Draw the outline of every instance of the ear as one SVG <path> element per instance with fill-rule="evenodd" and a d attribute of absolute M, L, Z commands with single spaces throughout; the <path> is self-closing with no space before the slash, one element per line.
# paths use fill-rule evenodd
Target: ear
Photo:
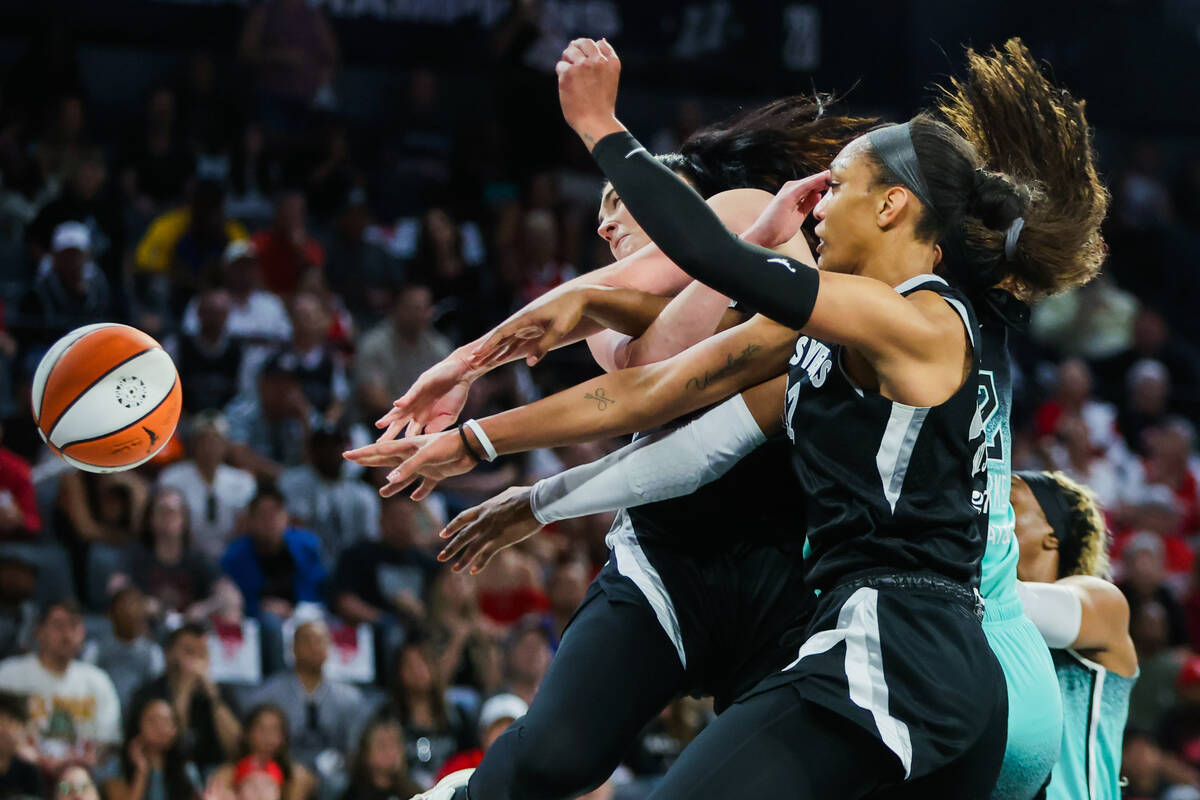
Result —
<path fill-rule="evenodd" d="M 1059 543 L 1057 538 L 1052 532 L 1043 536 L 1042 541 L 1042 549 L 1045 551 L 1059 551 Z"/>
<path fill-rule="evenodd" d="M 892 186 L 882 195 L 877 213 L 877 225 L 886 230 L 897 224 L 903 209 L 907 207 L 910 198 L 907 190 L 899 186 Z"/>

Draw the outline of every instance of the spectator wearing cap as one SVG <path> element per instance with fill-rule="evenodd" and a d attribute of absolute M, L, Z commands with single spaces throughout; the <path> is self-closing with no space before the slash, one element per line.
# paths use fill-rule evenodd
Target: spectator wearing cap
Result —
<path fill-rule="evenodd" d="M 384 715 L 371 720 L 365 728 L 355 751 L 353 762 L 349 771 L 350 783 L 340 800 L 393 800 L 397 798 L 407 798 L 422 792 L 422 787 L 409 777 L 404 750 L 404 734 L 399 721 L 394 718 Z"/>
<path fill-rule="evenodd" d="M 40 260 L 52 251 L 52 238 L 54 229 L 63 222 L 78 221 L 84 224 L 91 233 L 92 255 L 111 285 L 119 291 L 125 247 L 125 231 L 119 207 L 107 191 L 107 167 L 104 154 L 99 148 L 87 148 L 73 167 L 59 195 L 44 206 L 26 231 L 26 241 L 35 260 Z"/>
<path fill-rule="evenodd" d="M 212 283 L 218 274 L 223 255 L 229 242 L 247 239 L 247 233 L 240 223 L 225 217 L 223 188 L 214 180 L 202 180 L 195 185 L 188 206 L 166 212 L 151 223 L 135 252 L 135 270 L 142 288 L 142 296 L 155 311 L 176 314 L 182 311 L 188 297 L 206 283 Z"/>
<path fill-rule="evenodd" d="M 165 673 L 139 687 L 132 696 L 130 707 L 135 713 L 153 700 L 166 700 L 175 711 L 182 733 L 182 744 L 187 757 L 202 771 L 213 769 L 234 755 L 243 728 L 231 709 L 231 704 L 223 689 L 213 682 L 209 676 L 210 657 L 207 642 L 207 629 L 198 623 L 186 623 L 167 634 L 165 653 Z"/>
<path fill-rule="evenodd" d="M 266 773 L 275 787 L 276 794 L 267 796 L 281 797 L 285 800 L 305 800 L 314 794 L 317 786 L 316 780 L 310 771 L 292 760 L 287 716 L 283 709 L 275 705 L 265 704 L 252 708 L 246 716 L 244 731 L 236 756 L 213 773 L 209 786 L 211 790 L 236 792 L 241 799 L 251 777 Z"/>
<path fill-rule="evenodd" d="M 480 747 L 456 753 L 443 764 L 436 777 L 438 781 L 450 773 L 479 766 L 486 752 L 491 746 L 510 725 L 528 712 L 528 705 L 525 700 L 513 694 L 506 693 L 493 696 L 483 703 L 479 713 L 478 726 Z"/>
<path fill-rule="evenodd" d="M 112 593 L 108 613 L 109 629 L 101 633 L 88 645 L 84 659 L 103 670 L 112 680 L 121 704 L 123 716 L 128 717 L 133 692 L 143 684 L 161 675 L 164 669 L 163 651 L 150 635 L 148 598 L 135 586 L 127 585 Z"/>
<path fill-rule="evenodd" d="M 227 323 L 231 305 L 229 293 L 222 288 L 206 289 L 199 294 L 195 307 L 199 328 L 193 333 L 183 332 L 168 348 L 180 373 L 188 377 L 183 383 L 183 410 L 189 413 L 223 408 L 235 397 L 239 389 L 239 376 L 243 359 L 242 344 L 228 332 Z"/>
<path fill-rule="evenodd" d="M 39 612 L 34 598 L 37 588 L 40 567 L 37 560 L 27 546 L 18 544 L 0 544 L 0 658 L 5 658 L 27 652 L 32 643 Z"/>
<path fill-rule="evenodd" d="M 249 472 L 224 463 L 230 452 L 229 424 L 219 411 L 206 411 L 193 416 L 190 427 L 190 458 L 167 467 L 159 476 L 158 486 L 178 490 L 183 496 L 188 508 L 192 549 L 214 561 L 220 558 L 233 535 L 238 518 L 253 497 L 256 487 L 254 476 Z"/>
<path fill-rule="evenodd" d="M 160 486 L 150 499 L 140 545 L 135 552 L 131 567 L 132 582 L 150 597 L 156 615 L 184 614 L 188 619 L 199 620 L 209 617 L 216 606 L 216 584 L 229 579 L 220 576 L 215 566 L 215 560 L 195 551 L 191 546 L 190 513 L 183 495 L 177 489 Z"/>
<path fill-rule="evenodd" d="M 41 797 L 43 789 L 42 774 L 35 764 L 25 759 L 22 753 L 28 735 L 26 729 L 29 720 L 28 699 L 24 696 L 0 690 L 0 797 L 15 797 L 20 796 Z"/>
<path fill-rule="evenodd" d="M 39 271 L 31 288 L 20 303 L 18 320 L 14 322 L 14 331 L 25 349 L 26 366 L 31 372 L 41 355 L 54 341 L 77 327 L 111 319 L 113 315 L 110 286 L 104 275 L 91 259 L 91 237 L 88 228 L 80 222 L 71 221 L 58 224 L 51 237 L 51 257 Z"/>
<path fill-rule="evenodd" d="M 221 561 L 222 568 L 238 587 L 244 597 L 246 614 L 263 619 L 264 613 L 279 618 L 289 618 L 298 603 L 319 603 L 327 570 L 322 566 L 320 543 L 314 533 L 290 526 L 284 496 L 274 484 L 265 481 L 260 483 L 256 494 L 249 507 L 248 532 L 231 543 Z"/>
<path fill-rule="evenodd" d="M 311 270 L 324 270 L 325 250 L 309 233 L 307 227 L 307 206 L 303 192 L 292 189 L 281 192 L 276 199 L 274 223 L 272 227 L 254 234 L 253 241 L 260 263 L 264 286 L 269 290 L 286 298 L 296 291 L 306 273 Z"/>
<path fill-rule="evenodd" d="M 41 531 L 42 524 L 37 505 L 30 464 L 18 455 L 3 446 L 3 425 L 0 423 L 0 540 L 25 540 L 36 538 Z"/>
<path fill-rule="evenodd" d="M 356 379 L 365 408 L 381 413 L 391 407 L 391 403 L 411 386 L 425 369 L 446 357 L 453 349 L 450 342 L 432 328 L 433 296 L 429 287 L 410 283 L 399 291 L 389 318 L 366 332 L 359 340 L 355 362 Z"/>
<path fill-rule="evenodd" d="M 92 767 L 104 763 L 112 746 L 119 744 L 121 739 L 121 712 L 119 700 L 111 679 L 100 669 L 77 659 L 85 636 L 81 610 L 73 601 L 65 600 L 47 605 L 37 626 L 35 653 L 6 659 L 0 663 L 0 689 L 29 695 L 31 715 L 36 732 L 36 744 L 40 765 L 46 771 L 55 771 L 65 762 L 78 759 Z"/>
<path fill-rule="evenodd" d="M 253 244 L 248 240 L 236 240 L 227 246 L 223 255 L 219 285 L 229 293 L 230 305 L 225 327 L 229 335 L 241 343 L 244 353 L 244 362 L 239 379 L 242 390 L 253 389 L 253 377 L 269 355 L 284 346 L 292 337 L 291 321 L 284 304 L 278 296 L 261 288 L 259 264 Z M 199 298 L 192 298 L 183 314 L 182 329 L 185 334 L 196 334 L 200 328 L 198 309 Z"/>
<path fill-rule="evenodd" d="M 230 427 L 230 437 L 234 444 L 231 459 L 233 463 L 265 479 L 276 479 L 286 467 L 303 464 L 305 455 L 305 446 L 312 430 L 322 424 L 322 420 L 303 392 L 299 370 L 300 364 L 293 353 L 281 352 L 267 360 L 257 378 L 257 391 L 252 394 L 239 396 L 225 408 Z"/>
<path fill-rule="evenodd" d="M 343 427 L 323 426 L 314 430 L 309 440 L 308 463 L 286 469 L 280 474 L 279 485 L 292 518 L 314 532 L 321 541 L 323 561 L 332 570 L 340 554 L 362 539 L 377 540 L 380 534 L 380 498 L 374 490 L 359 479 L 344 477 L 342 454 L 350 444 L 349 436 Z"/>
<path fill-rule="evenodd" d="M 248 705 L 272 704 L 284 709 L 287 714 L 292 753 L 296 761 L 308 768 L 327 775 L 342 768 L 340 761 L 342 754 L 350 753 L 366 721 L 368 710 L 361 692 L 353 685 L 325 679 L 323 672 L 331 644 L 331 633 L 320 612 L 306 609 L 297 613 L 298 623 L 295 628 L 292 645 L 294 670 L 277 673 L 267 680 L 248 700 Z M 335 770 L 329 770 L 327 761 L 335 764 Z"/>

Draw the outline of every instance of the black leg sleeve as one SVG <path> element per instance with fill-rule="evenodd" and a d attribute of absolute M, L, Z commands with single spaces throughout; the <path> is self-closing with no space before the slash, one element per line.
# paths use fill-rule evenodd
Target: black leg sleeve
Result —
<path fill-rule="evenodd" d="M 489 749 L 470 782 L 467 796 L 472 800 L 564 800 L 588 793 L 609 778 L 641 729 L 683 690 L 684 674 L 677 653 L 648 606 L 612 601 L 602 592 L 594 592 L 573 619 L 526 716 L 514 723 Z"/>
<path fill-rule="evenodd" d="M 790 258 L 746 242 L 730 232 L 703 199 L 679 177 L 657 161 L 626 131 L 608 135 L 597 143 L 591 153 L 633 215 L 654 242 L 675 263 L 693 277 L 778 322 L 794 329 L 802 328 L 813 311 L 819 282 L 818 271 Z"/>

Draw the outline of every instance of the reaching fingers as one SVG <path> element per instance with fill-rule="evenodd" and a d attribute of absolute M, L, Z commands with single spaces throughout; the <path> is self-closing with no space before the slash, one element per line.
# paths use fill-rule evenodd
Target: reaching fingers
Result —
<path fill-rule="evenodd" d="M 417 488 L 411 495 L 411 499 L 418 502 L 427 498 L 434 490 L 441 480 L 425 477 Z"/>
<path fill-rule="evenodd" d="M 388 425 L 387 429 L 377 438 L 376 442 L 384 442 L 394 440 L 404 429 L 407 423 L 407 417 L 391 421 Z"/>
<path fill-rule="evenodd" d="M 485 569 L 495 555 L 500 549 L 493 543 L 487 542 L 479 550 L 477 554 L 473 556 L 469 566 L 469 574 L 477 574 Z"/>
<path fill-rule="evenodd" d="M 418 436 L 423 432 L 423 424 L 415 418 L 408 422 L 404 435 L 406 438 Z"/>
<path fill-rule="evenodd" d="M 389 477 L 388 482 L 378 491 L 382 498 L 389 498 L 403 491 L 419 477 L 415 475 L 409 475 L 402 479 L 398 477 L 394 479 Z"/>

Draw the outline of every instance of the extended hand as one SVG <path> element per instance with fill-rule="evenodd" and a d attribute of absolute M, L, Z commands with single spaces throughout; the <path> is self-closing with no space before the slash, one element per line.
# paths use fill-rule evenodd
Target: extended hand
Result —
<path fill-rule="evenodd" d="M 534 517 L 530 503 L 531 487 L 511 487 L 500 494 L 456 516 L 440 533 L 441 537 L 449 540 L 438 556 L 438 560 L 452 563 L 452 571 L 460 571 L 467 567 L 472 575 L 481 572 L 495 554 L 524 540 L 541 530 L 542 524 Z"/>
<path fill-rule="evenodd" d="M 343 453 L 344 457 L 364 466 L 395 466 L 388 476 L 388 483 L 379 490 L 382 497 L 392 497 L 420 478 L 424 479 L 411 496 L 413 500 L 421 500 L 428 496 L 442 479 L 469 472 L 477 464 L 463 446 L 457 430 L 380 442 Z"/>
<path fill-rule="evenodd" d="M 830 174 L 828 170 L 805 178 L 785 183 L 756 220 L 741 236 L 745 241 L 769 248 L 774 248 L 792 239 L 798 232 L 803 222 L 820 201 L 823 193 L 829 186 Z"/>
<path fill-rule="evenodd" d="M 404 430 L 406 435 L 440 432 L 455 422 L 466 402 L 475 374 L 467 360 L 455 353 L 426 370 L 406 393 L 394 402 L 393 408 L 376 422 L 376 427 L 385 429 L 377 441 L 382 442 L 393 439 Z"/>

